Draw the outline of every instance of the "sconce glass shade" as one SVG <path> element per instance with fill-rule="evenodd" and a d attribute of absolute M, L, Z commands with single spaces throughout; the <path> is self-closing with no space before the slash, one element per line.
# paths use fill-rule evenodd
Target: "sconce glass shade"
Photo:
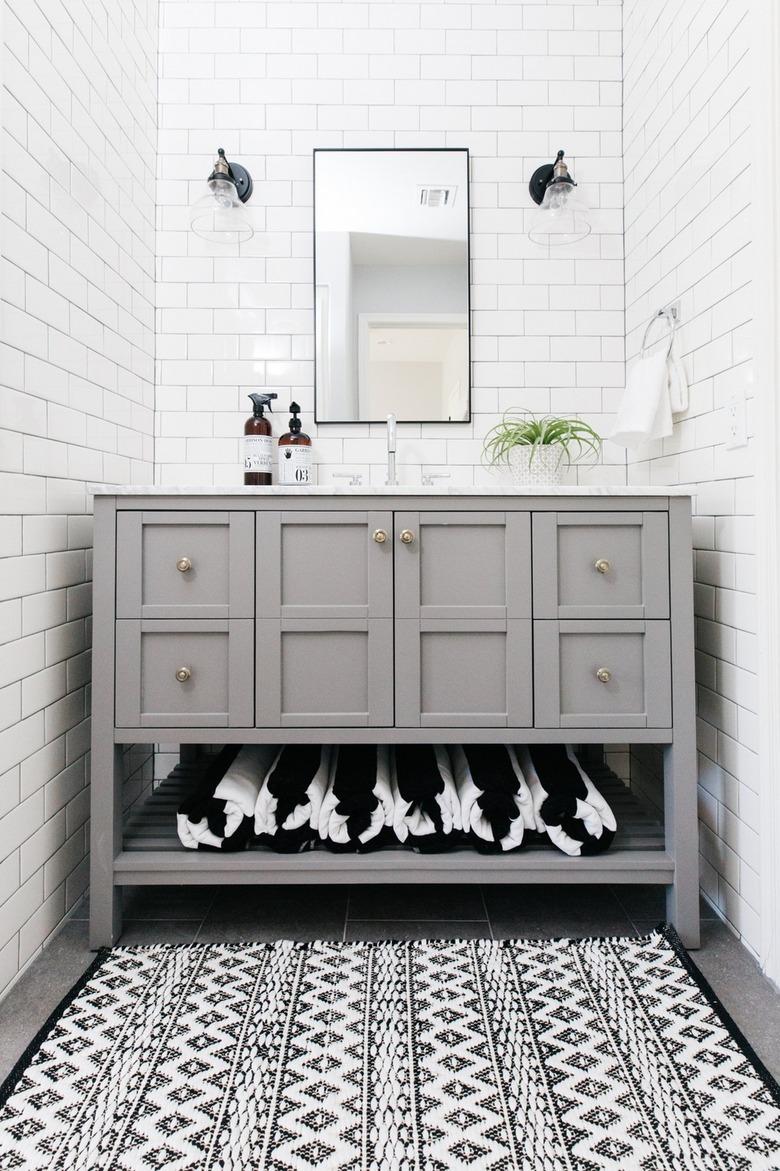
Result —
<path fill-rule="evenodd" d="M 208 180 L 208 193 L 195 201 L 190 209 L 190 226 L 197 235 L 210 242 L 220 244 L 241 244 L 252 238 L 254 229 L 244 209 L 238 194 L 235 182 L 227 177 L 213 177 Z"/>
<path fill-rule="evenodd" d="M 584 239 L 591 233 L 591 226 L 588 207 L 578 194 L 574 183 L 563 179 L 555 179 L 547 185 L 541 205 L 534 213 L 529 231 L 529 238 L 536 244 L 555 247 L 575 243 Z"/>

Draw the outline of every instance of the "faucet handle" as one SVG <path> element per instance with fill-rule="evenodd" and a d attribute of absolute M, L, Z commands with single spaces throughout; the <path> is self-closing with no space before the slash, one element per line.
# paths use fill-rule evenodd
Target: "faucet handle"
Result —
<path fill-rule="evenodd" d="M 424 473 L 422 476 L 422 485 L 428 487 L 433 486 L 436 479 L 450 478 L 452 473 L 446 472 L 441 472 L 437 473 L 434 472 L 430 473 Z"/>

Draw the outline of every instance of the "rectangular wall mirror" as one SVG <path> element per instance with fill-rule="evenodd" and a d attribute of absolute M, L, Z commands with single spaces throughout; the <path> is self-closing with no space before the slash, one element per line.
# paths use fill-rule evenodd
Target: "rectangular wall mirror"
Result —
<path fill-rule="evenodd" d="M 391 412 L 402 422 L 467 422 L 470 418 L 469 250 L 469 157 L 466 149 L 340 149 L 314 151 L 315 404 L 316 423 L 383 422 Z"/>

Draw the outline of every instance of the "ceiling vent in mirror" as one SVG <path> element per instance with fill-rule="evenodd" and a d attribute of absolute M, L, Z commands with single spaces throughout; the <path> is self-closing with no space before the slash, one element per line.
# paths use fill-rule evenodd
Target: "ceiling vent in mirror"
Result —
<path fill-rule="evenodd" d="M 454 203 L 457 190 L 457 186 L 420 186 L 418 189 L 418 201 L 421 206 L 425 206 L 433 208 L 439 208 L 451 206 Z"/>

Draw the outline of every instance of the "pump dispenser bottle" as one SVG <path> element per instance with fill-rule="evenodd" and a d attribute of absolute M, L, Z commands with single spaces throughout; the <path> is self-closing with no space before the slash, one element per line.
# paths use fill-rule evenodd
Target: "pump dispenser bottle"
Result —
<path fill-rule="evenodd" d="M 310 437 L 301 431 L 302 424 L 298 415 L 301 409 L 297 403 L 291 402 L 290 409 L 292 416 L 289 421 L 289 431 L 280 437 L 278 443 L 278 484 L 305 486 L 311 482 L 312 456 L 312 442 Z"/>
<path fill-rule="evenodd" d="M 244 485 L 263 486 L 272 484 L 272 476 L 274 445 L 271 424 L 263 415 L 266 408 L 271 411 L 270 402 L 278 397 L 276 393 L 254 393 L 247 396 L 253 401 L 253 414 L 247 420 L 244 427 Z"/>

